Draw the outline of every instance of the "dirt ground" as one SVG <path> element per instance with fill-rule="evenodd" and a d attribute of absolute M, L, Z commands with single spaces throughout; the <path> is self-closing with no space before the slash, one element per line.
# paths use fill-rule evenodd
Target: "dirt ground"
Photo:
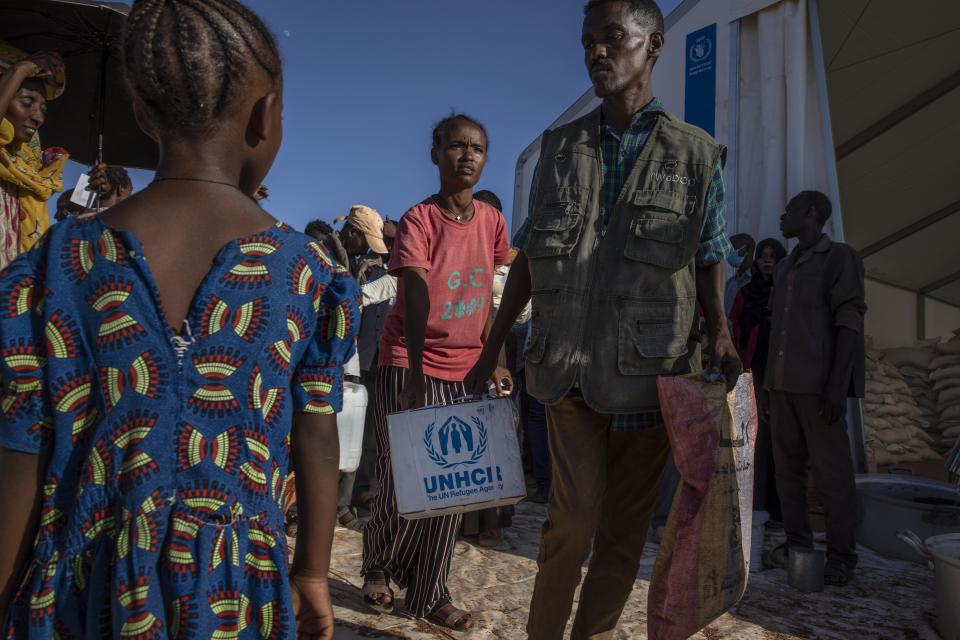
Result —
<path fill-rule="evenodd" d="M 805 595 L 786 585 L 786 571 L 774 570 L 751 574 L 747 592 L 739 605 L 695 636 L 696 640 L 756 640 L 833 639 L 936 640 L 932 572 L 922 565 L 884 559 L 863 548 L 855 581 L 845 589 L 829 588 L 818 594 Z M 545 515 L 545 506 L 522 502 L 500 548 L 490 551 L 461 540 L 456 547 L 450 586 L 457 604 L 475 612 L 477 626 L 468 633 L 454 633 L 399 614 L 376 616 L 366 609 L 360 595 L 361 534 L 338 528 L 333 549 L 331 587 L 338 624 L 337 639 L 374 638 L 514 640 L 525 638 L 524 627 L 535 575 L 540 525 Z M 647 639 L 645 609 L 648 582 L 658 547 L 648 543 L 634 590 L 613 637 L 619 639 Z M 780 541 L 768 534 L 766 543 L 769 547 Z"/>

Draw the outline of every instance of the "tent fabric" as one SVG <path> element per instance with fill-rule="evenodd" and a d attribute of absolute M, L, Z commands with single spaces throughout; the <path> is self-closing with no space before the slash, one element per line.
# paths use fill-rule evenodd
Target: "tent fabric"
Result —
<path fill-rule="evenodd" d="M 746 16 L 758 13 L 772 5 L 777 4 L 781 0 L 728 0 L 730 4 L 729 20 L 733 21 Z"/>
<path fill-rule="evenodd" d="M 832 194 L 825 162 L 827 143 L 809 31 L 807 0 L 783 0 L 740 20 L 739 114 L 738 140 L 732 151 L 737 154 L 737 230 L 758 238 L 780 238 L 779 217 L 790 198 L 802 190 L 814 189 L 829 194 L 834 204 L 834 214 L 827 231 L 835 240 L 843 239 L 837 195 Z"/>
<path fill-rule="evenodd" d="M 539 160 L 542 135 L 528 146 L 518 160 L 517 166 L 512 221 L 512 228 L 514 232 L 518 231 L 528 215 L 529 201 L 535 170 Z M 558 118 L 550 125 L 549 130 L 570 122 L 590 112 L 599 106 L 600 102 L 591 89 L 585 93 Z"/>
<path fill-rule="evenodd" d="M 910 7 L 896 0 L 819 0 L 819 9 L 825 66 L 843 210 L 846 241 L 864 253 L 868 277 L 912 291 L 920 291 L 954 306 L 960 306 L 960 286 L 949 281 L 932 290 L 928 287 L 956 274 L 960 280 L 960 253 L 956 249 L 956 238 L 960 236 L 960 154 L 955 153 L 960 144 L 960 59 L 960 3 L 955 0 L 932 0 Z M 939 220 L 908 233 L 911 226 L 940 211 Z M 890 245 L 878 250 L 881 240 Z"/>

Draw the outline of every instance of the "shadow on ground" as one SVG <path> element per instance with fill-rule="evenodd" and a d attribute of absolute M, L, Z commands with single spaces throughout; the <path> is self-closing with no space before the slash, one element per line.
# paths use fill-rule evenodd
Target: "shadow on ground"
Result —
<path fill-rule="evenodd" d="M 830 588 L 819 594 L 802 594 L 787 586 L 785 571 L 777 570 L 751 574 L 747 592 L 738 606 L 693 637 L 697 640 L 775 640 L 840 639 L 935 640 L 939 637 L 931 629 L 934 601 L 932 572 L 920 565 L 884 559 L 861 548 L 861 560 L 855 582 L 845 589 Z M 375 615 L 364 606 L 360 593 L 361 535 L 338 528 L 333 549 L 331 590 L 338 624 L 338 640 L 358 638 L 408 638 L 412 640 L 445 640 L 465 638 L 481 640 L 517 640 L 525 637 L 525 624 L 536 571 L 536 562 L 541 524 L 545 516 L 545 506 L 528 503 L 517 505 L 514 526 L 504 532 L 504 541 L 499 549 L 486 549 L 461 541 L 456 546 L 449 585 L 457 605 L 475 612 L 476 628 L 468 633 L 454 633 L 402 615 Z M 636 584 L 613 637 L 618 640 L 641 640 L 647 637 L 645 607 L 648 583 L 658 546 L 647 544 Z M 767 542 L 770 547 L 783 539 L 779 536 L 769 536 Z"/>

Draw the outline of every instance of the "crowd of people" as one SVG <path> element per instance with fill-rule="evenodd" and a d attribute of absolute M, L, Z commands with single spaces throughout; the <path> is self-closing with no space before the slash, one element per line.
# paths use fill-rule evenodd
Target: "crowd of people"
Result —
<path fill-rule="evenodd" d="M 863 266 L 855 252 L 822 233 L 832 205 L 822 193 L 804 190 L 786 204 L 780 231 L 796 245 L 789 253 L 779 240 L 726 235 L 723 145 L 667 112 L 653 92 L 651 73 L 664 45 L 663 16 L 653 0 L 590 0 L 585 7 L 582 40 L 587 71 L 603 107 L 544 134 L 526 221 L 510 242 L 500 200 L 490 191 L 476 191 L 487 161 L 488 132 L 478 120 L 460 113 L 440 120 L 428 140 L 439 187 L 393 222 L 361 204 L 330 224 L 316 219 L 300 233 L 267 214 L 265 178 L 281 145 L 282 65 L 276 42 L 259 17 L 236 0 L 136 2 L 127 19 L 123 47 L 128 86 L 142 127 L 159 143 L 161 159 L 153 182 L 137 194 L 125 169 L 99 164 L 90 171 L 89 196 L 59 195 L 52 229 L 45 203 L 61 190 L 66 150 L 41 150 L 37 134 L 69 71 L 56 53 L 27 54 L 0 46 L 0 298 L 9 301 L 0 320 L 3 427 L 0 431 L 0 487 L 9 502 L 0 529 L 0 612 L 6 637 L 207 637 L 244 631 L 253 619 L 261 638 L 332 637 L 334 620 L 326 578 L 335 523 L 363 535 L 362 598 L 375 613 L 392 613 L 401 588 L 407 613 L 459 632 L 473 627 L 473 613 L 457 607 L 447 582 L 458 536 L 495 548 L 512 519 L 511 506 L 409 521 L 398 514 L 387 415 L 485 392 L 515 398 L 532 501 L 548 505 L 527 628 L 529 638 L 561 639 L 581 587 L 571 638 L 608 637 L 634 586 L 648 530 L 662 528 L 678 480 L 656 390 L 657 376 L 704 372 L 731 387 L 744 368 L 752 370 L 762 419 L 756 444 L 754 510 L 767 510 L 788 541 L 765 555 L 767 566 L 785 568 L 790 548 L 812 548 L 806 476 L 810 468 L 827 517 L 827 584 L 843 586 L 854 576 L 853 468 L 844 420 L 844 400 L 863 393 Z M 365 386 L 369 396 L 360 466 L 353 474 L 338 471 L 337 423 L 344 381 Z M 291 566 L 286 562 L 287 534 L 298 539 Z"/>

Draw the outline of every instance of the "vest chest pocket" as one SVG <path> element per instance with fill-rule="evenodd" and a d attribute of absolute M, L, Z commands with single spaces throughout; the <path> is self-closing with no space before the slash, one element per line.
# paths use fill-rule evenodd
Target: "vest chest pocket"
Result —
<path fill-rule="evenodd" d="M 562 201 L 543 205 L 535 214 L 531 222 L 532 226 L 525 253 L 530 258 L 569 256 L 579 240 L 583 229 L 584 217 L 578 203 L 570 201 Z"/>
<path fill-rule="evenodd" d="M 624 257 L 630 260 L 674 270 L 680 269 L 688 265 L 693 256 L 691 247 L 696 247 L 696 237 L 691 237 L 695 232 L 691 219 L 686 212 L 693 208 L 693 204 L 674 194 L 661 192 L 639 191 L 634 194 L 631 208 L 634 212 L 624 250 Z"/>

